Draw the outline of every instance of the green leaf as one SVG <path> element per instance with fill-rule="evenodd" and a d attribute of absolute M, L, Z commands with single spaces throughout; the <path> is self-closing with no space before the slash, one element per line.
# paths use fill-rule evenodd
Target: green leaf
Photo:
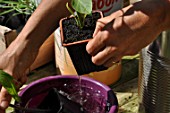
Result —
<path fill-rule="evenodd" d="M 73 14 L 73 10 L 72 12 L 71 7 L 70 9 L 67 2 L 66 6 L 68 10 L 69 10 L 71 14 L 74 15 L 76 21 L 78 26 L 82 29 L 84 26 L 84 21 L 87 15 L 91 14 L 92 12 L 92 0 L 72 0 L 71 3 L 72 8 L 75 10 L 75 13 Z"/>
<path fill-rule="evenodd" d="M 11 0 L 0 0 L 0 7 L 5 8 L 6 8 L 4 11 L 0 12 L 1 15 L 7 14 L 11 12 L 12 12 L 16 13 L 14 12 L 19 12 L 21 14 L 29 15 L 33 13 L 34 12 L 36 8 L 35 1 L 31 0 L 15 0 L 17 1 Z"/>
<path fill-rule="evenodd" d="M 18 95 L 18 93 L 17 93 L 15 84 L 12 82 L 14 81 L 13 77 L 8 74 L 5 72 L 1 70 L 0 71 L 0 83 L 8 92 L 17 102 L 20 102 L 20 97 Z"/>
<path fill-rule="evenodd" d="M 0 1 L 0 3 L 11 4 L 18 4 L 18 2 L 14 1 L 7 1 L 4 0 Z"/>
<path fill-rule="evenodd" d="M 9 9 L 11 10 L 7 10 L 5 11 L 0 13 L 0 16 L 7 14 L 15 10 L 16 9 Z"/>
<path fill-rule="evenodd" d="M 7 8 L 5 9 L 13 8 L 13 6 L 5 6 L 0 4 L 0 8 Z"/>
<path fill-rule="evenodd" d="M 66 6 L 69 12 L 73 15 L 74 15 L 74 11 L 72 11 L 72 10 L 69 6 L 67 2 L 66 5 Z"/>
<path fill-rule="evenodd" d="M 92 0 L 72 0 L 71 3 L 72 6 L 74 10 L 77 10 L 75 11 L 83 14 L 90 14 L 92 11 Z"/>

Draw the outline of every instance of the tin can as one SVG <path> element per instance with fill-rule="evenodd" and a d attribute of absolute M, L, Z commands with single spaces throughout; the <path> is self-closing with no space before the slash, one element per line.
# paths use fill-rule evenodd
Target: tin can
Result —
<path fill-rule="evenodd" d="M 139 66 L 139 113 L 170 113 L 170 66 L 170 31 L 165 31 L 160 34 L 160 35 L 155 41 L 148 46 L 142 50 L 140 56 L 141 56 Z"/>

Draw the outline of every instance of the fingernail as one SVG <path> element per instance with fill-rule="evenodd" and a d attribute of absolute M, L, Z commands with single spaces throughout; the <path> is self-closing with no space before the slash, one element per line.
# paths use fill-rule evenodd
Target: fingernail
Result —
<path fill-rule="evenodd" d="M 0 105 L 2 108 L 6 109 L 8 106 L 8 102 L 6 101 L 2 101 Z"/>

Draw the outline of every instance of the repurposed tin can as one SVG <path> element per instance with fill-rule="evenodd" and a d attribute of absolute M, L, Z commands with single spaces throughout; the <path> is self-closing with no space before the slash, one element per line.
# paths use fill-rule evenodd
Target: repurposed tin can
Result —
<path fill-rule="evenodd" d="M 139 70 L 139 113 L 170 113 L 170 31 L 165 31 L 160 34 L 160 35 L 155 41 L 141 51 L 141 56 Z"/>

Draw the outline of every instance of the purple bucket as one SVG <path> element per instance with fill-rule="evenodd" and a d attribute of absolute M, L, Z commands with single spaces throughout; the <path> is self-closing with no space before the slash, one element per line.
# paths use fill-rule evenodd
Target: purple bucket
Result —
<path fill-rule="evenodd" d="M 33 108 L 37 108 L 37 107 L 42 101 L 46 96 L 50 89 L 55 88 L 60 92 L 64 92 L 64 94 L 72 95 L 72 97 L 75 93 L 80 91 L 80 84 L 84 94 L 85 93 L 86 93 L 90 95 L 90 99 L 88 100 L 87 98 L 87 102 L 89 101 L 91 102 L 86 105 L 86 109 L 87 108 L 92 110 L 90 112 L 84 112 L 87 113 L 97 113 L 91 109 L 93 109 L 92 106 L 96 106 L 93 104 L 98 103 L 97 107 L 98 106 L 100 106 L 100 111 L 99 113 L 117 113 L 118 109 L 118 102 L 116 96 L 112 90 L 106 85 L 87 77 L 82 76 L 81 79 L 81 84 L 78 77 L 79 76 L 67 76 L 69 75 L 62 76 L 59 75 L 55 76 L 51 76 L 40 79 L 35 81 L 31 83 L 23 89 L 21 91 L 19 94 L 20 98 L 21 96 L 22 103 L 18 104 L 23 107 Z M 73 113 L 85 113 L 80 111 L 75 109 L 78 109 L 73 107 L 76 107 L 71 105 L 73 104 L 68 103 L 70 104 L 64 105 Z"/>

